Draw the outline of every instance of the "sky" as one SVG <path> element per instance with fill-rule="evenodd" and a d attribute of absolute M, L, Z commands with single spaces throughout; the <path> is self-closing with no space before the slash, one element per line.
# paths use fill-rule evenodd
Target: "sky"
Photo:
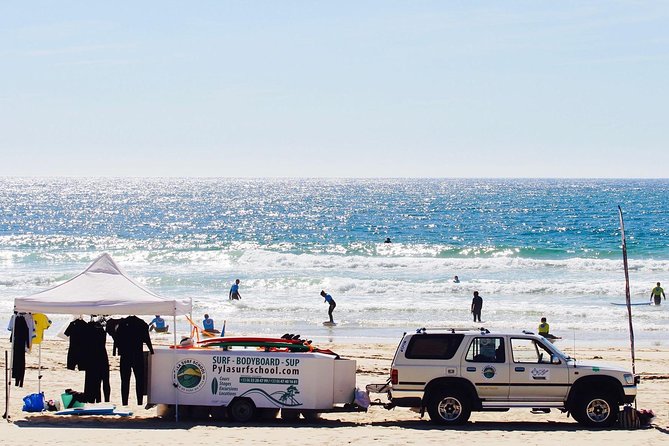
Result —
<path fill-rule="evenodd" d="M 432 177 L 669 178 L 669 2 L 665 1 L 343 1 L 66 1 L 0 1 L 0 176 L 380 177 Z"/>

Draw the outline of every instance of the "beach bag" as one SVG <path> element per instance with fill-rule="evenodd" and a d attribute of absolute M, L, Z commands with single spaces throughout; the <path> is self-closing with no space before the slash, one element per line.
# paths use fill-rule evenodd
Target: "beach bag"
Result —
<path fill-rule="evenodd" d="M 640 426 L 640 422 L 637 414 L 637 410 L 632 407 L 633 406 L 626 405 L 620 413 L 619 416 L 619 423 L 621 428 L 628 430 L 638 429 Z"/>
<path fill-rule="evenodd" d="M 365 409 L 369 407 L 371 403 L 369 395 L 367 391 L 364 391 L 356 387 L 354 393 L 354 404 Z"/>
<path fill-rule="evenodd" d="M 22 410 L 26 412 L 42 412 L 45 407 L 45 401 L 43 393 L 35 393 L 23 397 L 24 405 Z"/>

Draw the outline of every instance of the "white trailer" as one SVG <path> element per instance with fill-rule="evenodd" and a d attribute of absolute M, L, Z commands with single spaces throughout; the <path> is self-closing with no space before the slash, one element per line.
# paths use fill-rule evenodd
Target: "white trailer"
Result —
<path fill-rule="evenodd" d="M 294 418 L 301 413 L 306 417 L 323 412 L 360 410 L 353 404 L 356 382 L 356 362 L 327 354 L 310 352 L 270 352 L 253 349 L 241 349 L 227 350 L 219 348 L 187 349 L 155 348 L 155 354 L 149 356 L 148 403 L 223 409 L 235 421 L 244 422 L 249 421 L 259 409 L 274 409 L 274 416 L 281 409 L 283 418 Z"/>

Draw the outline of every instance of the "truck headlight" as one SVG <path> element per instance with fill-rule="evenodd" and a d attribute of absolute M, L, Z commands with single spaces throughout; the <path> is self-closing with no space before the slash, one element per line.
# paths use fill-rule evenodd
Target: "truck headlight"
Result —
<path fill-rule="evenodd" d="M 626 373 L 625 375 L 624 373 L 624 379 L 626 383 L 626 384 L 631 385 L 635 384 L 635 381 L 634 376 L 635 375 Z"/>

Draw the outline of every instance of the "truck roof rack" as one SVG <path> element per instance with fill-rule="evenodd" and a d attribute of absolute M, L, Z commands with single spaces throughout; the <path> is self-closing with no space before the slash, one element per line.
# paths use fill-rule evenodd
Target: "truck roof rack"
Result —
<path fill-rule="evenodd" d="M 468 328 L 445 327 L 423 327 L 417 329 L 415 333 L 425 333 L 428 331 L 450 331 L 451 333 L 462 332 L 480 331 L 483 334 L 489 334 L 490 332 L 489 330 L 483 327 L 476 328 L 466 327 Z"/>

